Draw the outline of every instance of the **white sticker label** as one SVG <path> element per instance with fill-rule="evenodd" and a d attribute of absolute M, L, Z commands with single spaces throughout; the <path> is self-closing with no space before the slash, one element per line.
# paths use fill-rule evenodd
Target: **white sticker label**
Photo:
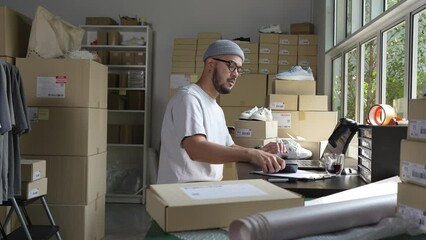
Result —
<path fill-rule="evenodd" d="M 425 139 L 426 139 L 426 120 L 410 120 L 409 123 L 409 131 L 410 137 L 414 138 Z"/>
<path fill-rule="evenodd" d="M 426 223 L 425 225 L 426 219 L 426 212 L 422 211 L 422 210 L 411 207 L 403 204 L 399 204 L 398 207 L 398 214 L 404 219 L 406 219 L 414 223 L 418 226 L 419 226 L 421 230 L 426 231 Z"/>
<path fill-rule="evenodd" d="M 270 108 L 276 110 L 284 110 L 285 108 L 285 103 L 283 102 L 272 102 Z"/>
<path fill-rule="evenodd" d="M 291 128 L 291 113 L 273 113 L 273 120 L 276 120 L 278 123 L 278 128 L 292 129 Z"/>
<path fill-rule="evenodd" d="M 197 200 L 217 199 L 230 198 L 244 197 L 259 196 L 269 195 L 268 194 L 255 186 L 248 184 L 228 184 L 224 185 L 199 186 L 184 187 L 180 189 L 192 199 Z"/>
<path fill-rule="evenodd" d="M 402 160 L 401 169 L 401 178 L 404 179 L 412 181 L 418 183 L 426 185 L 426 165 L 424 164 L 420 164 L 411 162 L 404 160 Z"/>
<path fill-rule="evenodd" d="M 259 52 L 262 53 L 271 53 L 271 50 L 268 48 L 260 48 Z"/>
<path fill-rule="evenodd" d="M 65 98 L 65 93 L 66 77 L 62 76 L 57 76 L 59 77 L 37 77 L 37 97 L 42 98 Z"/>
<path fill-rule="evenodd" d="M 289 55 L 290 53 L 288 49 L 283 49 L 279 51 L 279 54 L 282 55 Z"/>
<path fill-rule="evenodd" d="M 252 132 L 251 129 L 238 129 L 240 128 L 236 129 L 236 136 L 239 137 L 250 137 L 252 136 Z"/>
<path fill-rule="evenodd" d="M 33 174 L 33 180 L 35 180 L 40 179 L 41 175 L 41 172 L 39 171 L 35 171 Z"/>
<path fill-rule="evenodd" d="M 172 74 L 170 77 L 170 88 L 178 88 L 189 84 L 190 82 L 190 76 L 183 74 Z"/>
<path fill-rule="evenodd" d="M 31 198 L 38 196 L 39 196 L 40 192 L 40 189 L 38 188 L 33 188 L 35 189 L 30 189 L 28 193 L 28 197 Z"/>
<path fill-rule="evenodd" d="M 290 44 L 290 43 L 289 39 L 280 39 L 280 44 L 286 45 Z"/>

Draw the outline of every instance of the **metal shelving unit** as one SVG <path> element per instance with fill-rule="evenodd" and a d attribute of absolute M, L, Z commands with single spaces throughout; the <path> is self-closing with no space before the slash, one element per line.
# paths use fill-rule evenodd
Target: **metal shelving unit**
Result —
<path fill-rule="evenodd" d="M 125 98 L 130 93 L 141 94 L 144 102 L 143 109 L 133 109 L 125 108 L 112 109 L 108 106 L 108 126 L 119 126 L 121 133 L 119 133 L 119 139 L 123 136 L 123 132 L 129 130 L 122 130 L 130 126 L 131 136 L 143 135 L 143 142 L 108 142 L 107 157 L 107 189 L 106 202 L 134 203 L 144 203 L 144 193 L 147 183 L 147 168 L 148 150 L 150 146 L 151 123 L 152 59 L 152 44 L 153 34 L 150 26 L 110 25 L 82 25 L 81 28 L 85 29 L 86 33 L 83 42 L 82 48 L 91 51 L 105 51 L 109 52 L 114 51 L 139 53 L 143 53 L 145 58 L 144 64 L 107 64 L 109 74 L 127 74 L 130 80 L 131 74 L 140 74 L 143 78 L 143 84 L 140 86 L 124 87 L 120 86 L 108 87 L 108 96 L 115 94 Z M 133 38 L 144 39 L 145 44 L 141 45 L 94 45 L 98 38 L 98 32 L 119 32 L 121 43 Z M 136 131 L 132 128 L 139 129 Z"/>

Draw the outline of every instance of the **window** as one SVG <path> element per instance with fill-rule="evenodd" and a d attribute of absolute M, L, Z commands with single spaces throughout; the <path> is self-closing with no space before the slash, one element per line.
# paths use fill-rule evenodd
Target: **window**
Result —
<path fill-rule="evenodd" d="M 348 36 L 358 30 L 361 26 L 361 18 L 362 14 L 361 9 L 361 0 L 347 0 L 347 19 L 346 36 Z"/>
<path fill-rule="evenodd" d="M 412 98 L 421 98 L 423 94 L 423 88 L 426 87 L 426 10 L 424 10 L 419 13 L 414 15 L 413 24 L 413 62 L 412 81 L 412 85 L 411 94 Z"/>
<path fill-rule="evenodd" d="M 345 106 L 344 116 L 353 120 L 357 120 L 356 116 L 357 96 L 358 77 L 357 74 L 357 54 L 356 49 L 354 49 L 345 54 L 345 102 Z"/>
<path fill-rule="evenodd" d="M 383 91 L 385 94 L 384 103 L 393 106 L 398 116 L 405 116 L 404 80 L 405 60 L 405 22 L 402 22 L 383 33 L 383 54 L 384 52 L 383 61 Z"/>
<path fill-rule="evenodd" d="M 342 101 L 343 97 L 342 93 L 343 87 L 342 89 L 343 84 L 342 79 L 342 73 L 341 69 L 342 65 L 342 61 L 341 57 L 337 57 L 339 58 L 334 59 L 332 65 L 333 82 L 332 83 L 332 111 L 337 111 L 339 116 L 339 118 L 343 117 L 342 112 Z"/>
<path fill-rule="evenodd" d="M 344 40 L 345 36 L 345 1 L 339 0 L 335 0 L 334 3 L 335 10 L 334 25 L 334 45 L 336 45 L 343 40 Z"/>
<path fill-rule="evenodd" d="M 376 38 L 375 38 L 361 45 L 361 72 L 362 80 L 361 78 L 362 85 L 362 89 L 360 99 L 362 99 L 362 103 L 361 107 L 362 109 L 360 119 L 366 119 L 366 118 L 371 107 L 378 102 L 379 98 L 377 92 L 377 42 Z"/>
<path fill-rule="evenodd" d="M 364 12 L 363 16 L 364 14 L 363 25 L 364 25 L 368 23 L 382 13 L 384 8 L 383 5 L 383 1 L 371 0 L 364 0 L 363 2 L 364 8 L 363 6 Z"/>

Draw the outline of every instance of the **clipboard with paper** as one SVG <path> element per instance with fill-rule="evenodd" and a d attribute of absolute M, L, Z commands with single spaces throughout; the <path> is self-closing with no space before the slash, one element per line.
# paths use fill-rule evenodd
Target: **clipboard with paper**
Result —
<path fill-rule="evenodd" d="M 330 175 L 326 173 L 320 173 L 309 171 L 303 170 L 299 170 L 295 173 L 266 173 L 260 170 L 256 170 L 258 171 L 252 171 L 249 173 L 256 174 L 270 177 L 279 178 L 286 178 L 290 180 L 311 181 L 321 180 L 336 177 L 335 175 Z"/>

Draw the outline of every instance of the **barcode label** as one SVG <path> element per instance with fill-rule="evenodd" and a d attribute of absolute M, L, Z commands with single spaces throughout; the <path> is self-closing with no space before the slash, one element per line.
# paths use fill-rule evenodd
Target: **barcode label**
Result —
<path fill-rule="evenodd" d="M 33 181 L 39 179 L 41 176 L 41 172 L 39 171 L 35 171 L 33 174 Z"/>
<path fill-rule="evenodd" d="M 285 108 L 285 104 L 282 102 L 272 102 L 271 105 L 271 109 L 280 110 L 284 110 Z"/>
<path fill-rule="evenodd" d="M 35 189 L 31 189 L 28 194 L 28 197 L 31 198 L 38 196 L 39 196 L 40 192 L 40 189 L 38 188 L 33 188 Z"/>
<path fill-rule="evenodd" d="M 399 204 L 398 207 L 398 214 L 404 219 L 406 219 L 414 223 L 418 226 L 419 226 L 421 230 L 426 231 L 426 213 L 423 211 L 419 209 L 408 206 L 404 204 Z"/>
<path fill-rule="evenodd" d="M 426 120 L 410 120 L 409 123 L 409 136 L 413 138 L 424 139 L 426 139 Z"/>
<path fill-rule="evenodd" d="M 252 132 L 251 129 L 236 129 L 236 136 L 239 137 L 250 137 L 252 136 Z"/>
<path fill-rule="evenodd" d="M 402 160 L 401 169 L 401 179 L 411 181 L 415 183 L 426 185 L 426 165 L 424 164 L 420 164 L 411 162 L 404 160 Z"/>

